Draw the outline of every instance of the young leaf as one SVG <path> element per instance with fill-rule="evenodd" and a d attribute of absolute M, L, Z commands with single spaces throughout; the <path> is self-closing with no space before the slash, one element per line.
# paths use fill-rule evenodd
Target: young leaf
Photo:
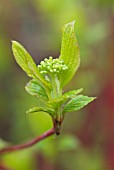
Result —
<path fill-rule="evenodd" d="M 65 25 L 64 26 L 62 30 L 62 38 L 61 51 L 60 58 L 64 60 L 64 63 L 68 66 L 68 70 L 64 71 L 66 72 L 63 71 L 60 78 L 61 86 L 62 88 L 65 85 L 71 80 L 79 66 L 80 62 L 79 48 L 78 45 L 77 40 L 75 35 L 74 26 L 74 22 L 70 22 L 72 23 L 69 23 Z"/>
<path fill-rule="evenodd" d="M 67 92 L 64 94 L 63 95 L 64 98 L 72 98 L 76 96 L 78 94 L 83 91 L 83 88 L 79 88 L 81 89 L 74 90 Z"/>
<path fill-rule="evenodd" d="M 54 102 L 57 103 L 66 101 L 66 99 L 73 98 L 74 97 L 81 92 L 82 92 L 83 89 L 81 87 L 80 89 L 74 90 L 67 92 L 60 97 L 53 100 L 48 103 L 52 102 L 50 103 Z"/>
<path fill-rule="evenodd" d="M 50 85 L 42 76 L 39 71 L 35 63 L 30 55 L 21 44 L 15 41 L 12 41 L 12 48 L 14 56 L 17 62 L 22 69 L 26 72 L 28 76 L 39 80 L 40 81 L 45 85 L 49 87 Z"/>
<path fill-rule="evenodd" d="M 69 101 L 66 105 L 63 110 L 63 113 L 70 112 L 78 110 L 82 108 L 95 99 L 95 97 L 91 97 L 80 95 L 77 96 Z"/>
<path fill-rule="evenodd" d="M 40 111 L 45 112 L 49 114 L 52 115 L 55 113 L 53 109 L 41 107 L 35 107 L 31 109 L 30 109 L 26 112 L 27 114 L 29 113 L 42 112 Z"/>
<path fill-rule="evenodd" d="M 43 86 L 40 85 L 37 80 L 33 79 L 29 81 L 25 87 L 26 91 L 30 94 L 34 96 L 38 97 L 43 100 L 46 101 L 48 100 L 48 96 L 47 96 L 46 91 L 43 87 Z"/>

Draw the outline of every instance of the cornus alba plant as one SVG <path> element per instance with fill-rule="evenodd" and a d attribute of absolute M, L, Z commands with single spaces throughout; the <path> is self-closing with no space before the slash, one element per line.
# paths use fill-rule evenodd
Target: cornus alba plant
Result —
<path fill-rule="evenodd" d="M 15 41 L 12 41 L 12 48 L 14 56 L 16 61 L 19 65 L 26 73 L 31 79 L 27 84 L 25 87 L 26 91 L 31 95 L 37 97 L 39 105 L 27 111 L 27 115 L 28 113 L 30 114 L 36 112 L 44 112 L 48 113 L 51 117 L 53 122 L 53 128 L 40 136 L 27 143 L 15 146 L 10 146 L 6 148 L 3 148 L 0 152 L 1 153 L 17 150 L 26 148 L 42 140 L 51 135 L 55 134 L 59 135 L 60 133 L 62 123 L 67 112 L 77 111 L 78 110 L 82 108 L 95 99 L 95 97 L 90 97 L 79 94 L 80 93 L 81 93 L 83 89 L 72 90 L 68 92 L 64 93 L 63 92 L 63 88 L 66 84 L 70 82 L 77 70 L 80 64 L 80 60 L 79 49 L 77 41 L 74 30 L 74 21 L 63 26 L 62 31 L 62 39 L 61 50 L 59 58 L 55 59 L 54 59 L 50 56 L 49 58 L 45 58 L 43 62 L 42 60 L 38 66 L 37 66 L 30 55 L 21 44 Z"/>

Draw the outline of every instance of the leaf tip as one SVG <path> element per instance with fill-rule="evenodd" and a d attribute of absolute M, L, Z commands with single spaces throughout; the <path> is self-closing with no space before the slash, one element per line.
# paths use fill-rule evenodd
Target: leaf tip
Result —
<path fill-rule="evenodd" d="M 15 40 L 11 40 L 12 43 L 17 42 Z"/>
<path fill-rule="evenodd" d="M 96 97 L 92 97 L 92 101 L 98 98 Z"/>
<path fill-rule="evenodd" d="M 74 28 L 75 20 L 73 21 L 68 23 L 63 26 L 62 31 L 64 31 L 64 29 L 68 28 L 66 27 L 70 27 Z"/>
<path fill-rule="evenodd" d="M 80 88 L 80 92 L 84 91 L 83 90 L 83 88 Z"/>
<path fill-rule="evenodd" d="M 97 97 L 90 97 L 90 102 L 94 101 Z"/>
<path fill-rule="evenodd" d="M 12 44 L 12 46 L 18 43 L 16 42 L 18 41 L 13 40 L 11 40 Z"/>
<path fill-rule="evenodd" d="M 21 45 L 17 42 L 18 41 L 13 40 L 11 40 L 12 44 L 12 50 L 15 51 L 13 50 Z"/>
<path fill-rule="evenodd" d="M 19 47 L 23 48 L 23 46 L 18 42 L 14 40 L 11 40 L 12 44 L 12 48 L 15 47 L 13 48 L 18 48 Z"/>
<path fill-rule="evenodd" d="M 76 21 L 76 20 L 73 21 L 69 23 L 74 26 L 74 25 Z"/>
<path fill-rule="evenodd" d="M 76 21 L 77 20 L 74 20 L 65 25 L 69 25 L 74 26 L 74 25 Z"/>

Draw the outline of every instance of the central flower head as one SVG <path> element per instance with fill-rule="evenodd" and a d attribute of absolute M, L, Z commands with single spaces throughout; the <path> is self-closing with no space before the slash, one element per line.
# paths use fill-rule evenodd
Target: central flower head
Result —
<path fill-rule="evenodd" d="M 62 59 L 53 59 L 50 55 L 49 59 L 45 58 L 43 62 L 42 60 L 40 63 L 40 65 L 38 65 L 38 68 L 40 72 L 44 77 L 49 76 L 54 76 L 52 75 L 56 76 L 60 76 L 58 75 L 62 72 L 60 71 L 64 71 L 68 69 L 68 67 L 64 62 Z"/>

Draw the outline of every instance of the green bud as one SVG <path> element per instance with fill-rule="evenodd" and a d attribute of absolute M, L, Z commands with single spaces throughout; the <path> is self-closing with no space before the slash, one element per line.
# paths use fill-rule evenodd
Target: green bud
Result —
<path fill-rule="evenodd" d="M 47 78 L 48 75 L 53 75 L 58 76 L 60 72 L 68 69 L 68 65 L 67 67 L 66 65 L 62 59 L 56 59 L 58 58 L 54 59 L 50 56 L 49 59 L 45 58 L 44 61 L 42 61 L 41 60 L 40 65 L 38 65 L 38 68 L 40 72 L 45 78 L 46 80 Z"/>

